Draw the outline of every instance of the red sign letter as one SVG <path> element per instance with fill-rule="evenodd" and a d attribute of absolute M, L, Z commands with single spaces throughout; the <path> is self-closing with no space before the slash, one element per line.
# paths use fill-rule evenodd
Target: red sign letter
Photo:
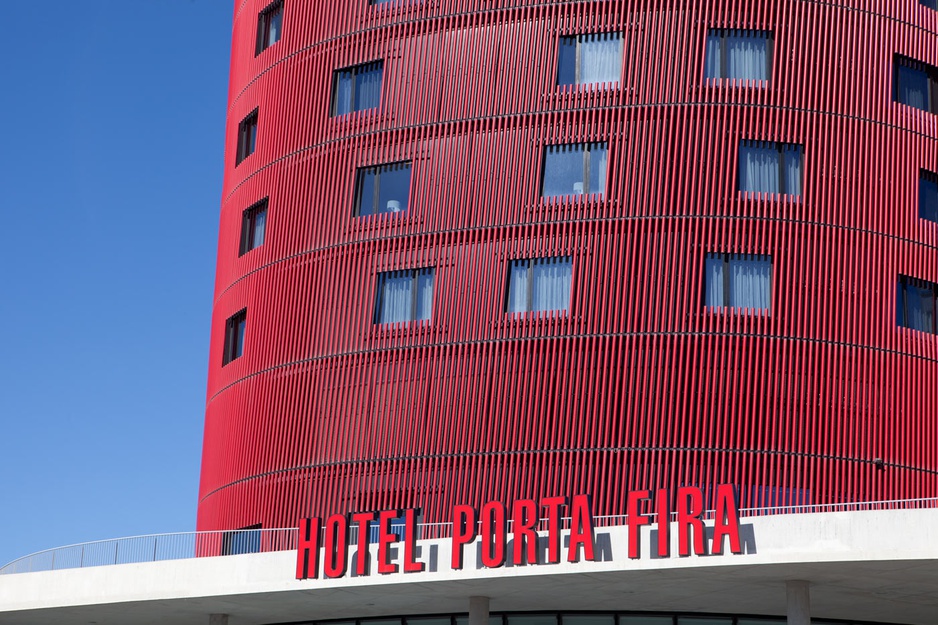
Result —
<path fill-rule="evenodd" d="M 482 539 L 482 563 L 485 567 L 494 568 L 502 566 L 505 560 L 506 524 L 506 512 L 505 507 L 500 501 L 492 501 L 483 505 L 480 512 L 481 527 L 480 532 Z"/>
<path fill-rule="evenodd" d="M 352 522 L 357 525 L 358 538 L 357 543 L 356 564 L 355 571 L 357 575 L 363 576 L 368 574 L 368 567 L 370 556 L 368 547 L 369 541 L 369 523 L 373 521 L 375 516 L 371 511 L 364 513 L 356 513 L 352 515 Z"/>
<path fill-rule="evenodd" d="M 523 565 L 526 556 L 527 564 L 537 564 L 537 535 L 534 529 L 538 521 L 538 508 L 534 500 L 519 500 L 514 502 L 512 513 L 513 547 L 512 564 L 517 565 Z"/>
<path fill-rule="evenodd" d="M 339 513 L 328 518 L 325 523 L 324 575 L 329 578 L 338 578 L 343 576 L 346 570 L 348 549 L 347 538 L 348 524 L 347 517 Z"/>
<path fill-rule="evenodd" d="M 300 579 L 317 578 L 318 572 L 319 536 L 321 521 L 319 517 L 302 519 L 299 524 L 298 535 L 297 563 L 296 578 Z"/>
<path fill-rule="evenodd" d="M 636 559 L 640 557 L 639 544 L 640 546 L 640 526 L 649 525 L 650 521 L 648 517 L 640 513 L 640 508 L 641 502 L 649 500 L 650 496 L 650 492 L 646 490 L 641 491 L 629 491 L 627 499 L 628 548 L 628 557 L 632 559 Z"/>
<path fill-rule="evenodd" d="M 677 520 L 679 537 L 679 556 L 690 556 L 690 539 L 691 529 L 693 526 L 694 551 L 695 555 L 706 555 L 704 525 L 700 517 L 703 512 L 703 494 L 699 487 L 679 487 L 678 492 Z"/>
<path fill-rule="evenodd" d="M 452 561 L 452 569 L 458 570 L 463 568 L 463 554 L 462 549 L 463 545 L 470 543 L 476 538 L 476 519 L 477 517 L 475 509 L 470 506 L 464 505 L 456 505 L 453 511 Z"/>
<path fill-rule="evenodd" d="M 404 541 L 405 545 L 404 568 L 404 572 L 419 572 L 424 570 L 426 564 L 416 561 L 417 525 L 416 520 L 419 513 L 419 509 L 407 509 L 405 512 L 405 536 Z"/>
<path fill-rule="evenodd" d="M 395 573 L 399 570 L 397 564 L 391 562 L 390 552 L 392 544 L 398 541 L 397 535 L 392 533 L 390 525 L 392 520 L 402 516 L 400 510 L 389 510 L 378 512 L 378 522 L 379 526 L 378 533 L 379 546 L 378 553 L 378 570 L 379 574 L 386 574 Z"/>
<path fill-rule="evenodd" d="M 717 498 L 716 504 L 712 553 L 718 555 L 723 553 L 723 537 L 728 536 L 730 540 L 730 551 L 735 554 L 742 553 L 739 528 L 739 515 L 737 505 L 736 489 L 734 485 L 718 485 L 716 494 Z"/>
<path fill-rule="evenodd" d="M 572 500 L 570 543 L 568 553 L 568 562 L 578 562 L 578 546 L 582 544 L 584 549 L 584 559 L 588 561 L 594 561 L 594 548 L 593 525 L 591 514 L 591 503 L 588 495 L 575 495 Z"/>
<path fill-rule="evenodd" d="M 670 493 L 665 488 L 657 491 L 656 504 L 657 528 L 657 552 L 659 557 L 665 558 L 670 556 Z"/>
<path fill-rule="evenodd" d="M 560 563 L 560 546 L 561 538 L 560 523 L 562 514 L 561 507 L 567 505 L 567 497 L 552 497 L 542 499 L 541 505 L 547 508 L 548 528 L 548 552 L 547 563 L 552 564 Z"/>

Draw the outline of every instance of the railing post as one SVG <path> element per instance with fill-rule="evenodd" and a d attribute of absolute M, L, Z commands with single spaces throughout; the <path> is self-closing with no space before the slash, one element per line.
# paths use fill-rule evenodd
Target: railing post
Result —
<path fill-rule="evenodd" d="M 115 540 L 115 553 L 114 562 L 115 566 L 117 564 L 118 556 L 119 542 Z"/>
<path fill-rule="evenodd" d="M 157 554 L 157 550 L 158 536 L 154 536 L 154 542 L 153 557 L 151 561 L 155 562 L 156 560 Z"/>
<path fill-rule="evenodd" d="M 79 568 L 83 568 L 83 564 L 85 548 L 85 545 L 82 545 L 80 559 Z"/>

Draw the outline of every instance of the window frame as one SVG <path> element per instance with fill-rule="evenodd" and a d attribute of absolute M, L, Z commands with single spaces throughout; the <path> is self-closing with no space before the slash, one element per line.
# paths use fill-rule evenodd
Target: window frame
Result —
<path fill-rule="evenodd" d="M 602 146 L 606 153 L 606 187 L 609 183 L 609 141 L 592 141 L 594 142 L 551 144 L 544 146 L 541 173 L 540 200 L 549 200 L 553 198 L 565 198 L 569 197 L 578 198 L 593 195 L 599 195 L 601 199 L 606 199 L 606 188 L 599 191 L 593 191 L 589 189 L 592 160 L 590 148 L 594 146 Z M 544 189 L 547 173 L 547 161 L 551 148 L 562 148 L 568 146 L 584 146 L 585 150 L 583 154 L 583 181 L 584 191 L 580 194 L 568 193 L 560 195 L 544 195 Z"/>
<path fill-rule="evenodd" d="M 598 32 L 580 33 L 569 35 L 562 35 L 558 38 L 557 49 L 557 69 L 555 87 L 581 87 L 606 84 L 620 86 L 622 82 L 622 73 L 624 65 L 624 53 L 625 37 L 622 31 L 613 30 Z M 582 68 L 582 56 L 583 38 L 594 36 L 600 37 L 604 35 L 618 35 L 620 46 L 620 57 L 619 74 L 614 81 L 591 82 L 587 83 L 581 82 Z M 560 51 L 563 45 L 563 41 L 573 39 L 575 43 L 574 72 L 574 83 L 561 83 Z"/>
<path fill-rule="evenodd" d="M 773 254 L 741 252 L 714 252 L 705 252 L 704 259 L 704 273 L 706 269 L 706 261 L 710 258 L 720 256 L 722 260 L 722 283 L 721 299 L 723 303 L 719 306 L 714 306 L 707 304 L 707 278 L 705 273 L 701 286 L 701 297 L 705 308 L 759 311 L 770 313 L 772 309 L 772 277 L 774 273 Z M 767 308 L 756 308 L 731 306 L 726 303 L 731 285 L 731 273 L 728 268 L 733 256 L 742 257 L 741 260 L 749 260 L 762 259 L 768 261 L 770 270 L 769 277 L 769 304 Z"/>
<path fill-rule="evenodd" d="M 257 245 L 252 245 L 256 229 L 256 219 L 258 214 L 264 213 L 266 219 L 269 202 L 269 197 L 266 197 L 250 206 L 242 211 L 241 238 L 239 248 L 239 258 L 251 251 L 263 245 L 264 241 Z M 266 220 L 265 223 L 265 230 L 264 239 L 266 242 Z"/>
<path fill-rule="evenodd" d="M 257 30 L 255 52 L 255 57 L 259 56 L 260 54 L 280 41 L 282 37 L 283 27 L 283 0 L 274 0 L 258 13 Z M 268 44 L 270 28 L 272 19 L 278 12 L 281 17 L 280 30 L 278 38 L 275 42 Z"/>
<path fill-rule="evenodd" d="M 521 315 L 540 312 L 569 312 L 572 306 L 573 264 L 573 255 L 567 255 L 515 258 L 508 259 L 507 274 L 505 284 L 503 313 L 510 315 Z M 534 291 L 533 284 L 533 278 L 534 262 L 541 260 L 568 261 L 571 267 L 570 284 L 571 295 L 566 308 L 562 309 L 532 309 L 533 295 Z M 512 277 L 514 265 L 523 261 L 527 262 L 525 304 L 525 311 L 509 311 Z"/>
<path fill-rule="evenodd" d="M 358 112 L 375 110 L 380 108 L 381 97 L 379 92 L 379 99 L 378 106 L 365 109 L 355 109 L 354 105 L 357 86 L 357 78 L 361 72 L 372 66 L 380 66 L 382 75 L 380 88 L 383 92 L 384 84 L 384 59 L 383 58 L 340 68 L 333 70 L 332 87 L 332 92 L 330 100 L 330 118 L 337 118 Z M 350 98 L 353 108 L 347 112 L 342 113 L 338 113 L 337 109 L 338 105 L 338 90 L 340 77 L 342 73 L 352 71 L 351 93 Z"/>
<path fill-rule="evenodd" d="M 938 66 L 934 66 L 920 60 L 897 53 L 895 53 L 893 63 L 893 102 L 905 106 L 928 113 L 938 115 Z M 921 108 L 902 102 L 898 99 L 900 86 L 899 81 L 899 70 L 901 66 L 924 73 L 928 84 L 926 96 L 927 100 L 925 108 Z"/>
<path fill-rule="evenodd" d="M 897 304 L 901 298 L 902 319 L 897 319 L 897 325 L 902 328 L 917 332 L 922 332 L 933 335 L 938 335 L 938 284 L 930 281 L 902 274 L 898 274 L 897 289 L 901 288 L 901 294 L 897 292 Z M 908 326 L 909 311 L 907 291 L 906 286 L 911 285 L 917 288 L 931 291 L 932 304 L 933 310 L 931 330 L 922 330 Z"/>
<path fill-rule="evenodd" d="M 256 108 L 239 122 L 237 139 L 236 154 L 236 166 L 240 165 L 245 159 L 255 153 L 257 145 L 258 122 L 259 114 L 259 108 Z M 253 128 L 253 136 L 250 134 Z"/>
<path fill-rule="evenodd" d="M 738 147 L 737 158 L 737 182 L 736 187 L 738 193 L 760 193 L 764 195 L 783 195 L 793 198 L 800 198 L 804 196 L 805 183 L 805 144 L 779 141 L 771 141 L 755 139 L 741 139 Z M 748 147 L 773 147 L 778 153 L 778 168 L 779 192 L 774 192 L 741 190 L 742 166 L 741 159 L 743 146 Z M 797 195 L 790 194 L 787 189 L 786 164 L 785 147 L 799 147 L 801 154 L 801 193 Z"/>
<path fill-rule="evenodd" d="M 403 323 L 428 322 L 432 319 L 433 302 L 435 298 L 436 280 L 436 267 L 430 266 L 405 269 L 397 269 L 379 272 L 377 277 L 376 292 L 373 317 L 373 326 L 386 326 Z M 384 277 L 390 274 L 402 274 L 409 274 L 411 285 L 410 293 L 411 297 L 410 309 L 411 315 L 409 319 L 394 321 L 381 321 L 379 317 L 381 311 L 384 294 Z M 413 316 L 417 308 L 418 296 L 417 282 L 420 273 L 426 271 L 433 277 L 433 291 L 431 297 L 431 312 L 430 317 L 418 319 Z"/>
<path fill-rule="evenodd" d="M 386 214 L 396 215 L 409 212 L 410 200 L 413 177 L 413 160 L 402 160 L 387 163 L 358 167 L 355 175 L 353 201 L 353 214 L 354 218 L 371 217 Z M 375 181 L 373 193 L 373 206 L 378 206 L 378 200 L 380 196 L 380 174 L 384 171 L 391 171 L 393 167 L 407 165 L 408 175 L 408 184 L 407 207 L 398 212 L 388 211 L 375 212 L 365 215 L 361 214 L 361 206 L 364 188 L 364 177 L 370 171 L 375 172 Z"/>
<path fill-rule="evenodd" d="M 245 307 L 229 317 L 226 321 L 223 349 L 223 366 L 243 356 L 246 333 L 246 316 L 247 308 Z M 244 331 L 239 342 L 238 334 L 238 327 L 242 322 L 244 325 Z"/>
<path fill-rule="evenodd" d="M 771 83 L 773 76 L 774 46 L 774 31 L 765 29 L 728 28 L 710 27 L 706 30 L 704 42 L 704 75 L 706 71 L 706 59 L 707 41 L 712 33 L 718 33 L 720 37 L 720 78 L 711 78 L 704 76 L 704 80 L 759 82 Z M 726 46 L 727 34 L 734 32 L 762 33 L 766 34 L 766 78 L 756 80 L 731 77 L 727 76 L 728 70 L 728 58 Z"/>

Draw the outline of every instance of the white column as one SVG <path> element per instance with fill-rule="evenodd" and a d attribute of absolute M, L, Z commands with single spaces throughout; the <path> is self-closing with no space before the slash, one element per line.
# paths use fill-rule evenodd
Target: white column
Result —
<path fill-rule="evenodd" d="M 787 597 L 787 625 L 811 625 L 809 584 L 807 581 L 795 580 L 790 580 L 786 582 Z"/>
<path fill-rule="evenodd" d="M 211 614 L 209 623 L 212 625 L 228 625 L 228 614 Z"/>
<path fill-rule="evenodd" d="M 473 596 L 469 598 L 469 612 L 468 625 L 488 625 L 490 600 L 489 597 L 479 596 Z"/>

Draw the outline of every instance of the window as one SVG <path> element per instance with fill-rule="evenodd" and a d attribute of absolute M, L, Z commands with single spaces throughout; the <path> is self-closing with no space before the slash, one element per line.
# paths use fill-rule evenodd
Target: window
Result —
<path fill-rule="evenodd" d="M 770 306 L 771 257 L 764 255 L 718 253 L 707 253 L 705 263 L 705 287 L 704 304 L 708 307 L 746 308 L 760 310 L 768 310 Z"/>
<path fill-rule="evenodd" d="M 929 8 L 933 9 L 938 10 L 938 0 L 920 0 L 920 4 Z"/>
<path fill-rule="evenodd" d="M 373 167 L 359 168 L 356 175 L 355 198 L 355 216 L 367 216 L 386 213 L 394 213 L 405 212 L 408 208 L 408 204 L 411 173 L 411 162 L 401 162 Z"/>
<path fill-rule="evenodd" d="M 243 351 L 246 321 L 246 308 L 230 317 L 226 322 L 223 361 L 223 365 L 226 365 L 233 360 L 238 358 L 242 355 Z"/>
<path fill-rule="evenodd" d="M 622 66 L 623 44 L 622 35 L 618 33 L 598 33 L 564 37 L 560 37 L 559 46 L 558 75 L 557 85 L 577 85 L 607 83 L 619 84 Z"/>
<path fill-rule="evenodd" d="M 593 143 L 591 144 L 575 144 L 547 146 L 545 156 L 542 183 L 542 197 L 550 197 L 576 195 L 595 195 L 603 197 L 606 184 L 607 148 L 605 143 Z"/>
<path fill-rule="evenodd" d="M 282 0 L 276 0 L 259 13 L 258 18 L 256 49 L 255 54 L 256 56 L 280 40 L 282 28 L 283 10 L 283 5 Z"/>
<path fill-rule="evenodd" d="M 919 279 L 900 275 L 897 290 L 897 324 L 902 327 L 934 334 L 938 334 L 938 328 L 936 328 L 936 295 L 938 295 L 938 285 Z"/>
<path fill-rule="evenodd" d="M 506 309 L 507 313 L 518 313 L 539 311 L 568 310 L 570 306 L 572 271 L 572 260 L 570 256 L 513 260 L 509 268 L 507 304 Z"/>
<path fill-rule="evenodd" d="M 264 243 L 267 206 L 269 200 L 265 198 L 242 212 L 242 217 L 241 238 L 239 252 L 239 256 L 243 255 Z"/>
<path fill-rule="evenodd" d="M 252 553 L 259 553 L 261 550 L 261 524 L 257 524 L 242 528 L 238 530 L 223 533 L 222 550 L 222 555 L 234 555 Z"/>
<path fill-rule="evenodd" d="M 897 54 L 894 61 L 894 91 L 893 96 L 895 101 L 916 108 L 938 114 L 938 68 L 926 64 Z"/>
<path fill-rule="evenodd" d="M 938 174 L 925 170 L 921 170 L 919 184 L 919 217 L 934 222 L 938 222 Z"/>
<path fill-rule="evenodd" d="M 383 60 L 338 70 L 334 72 L 332 105 L 331 106 L 331 116 L 341 116 L 352 112 L 378 108 L 380 101 L 381 87 L 383 71 Z"/>
<path fill-rule="evenodd" d="M 434 269 L 430 268 L 417 269 L 386 272 L 379 274 L 376 302 L 375 324 L 385 324 L 430 319 L 433 295 Z"/>
<path fill-rule="evenodd" d="M 395 535 L 402 542 L 405 538 L 405 516 L 392 518 L 389 525 L 390 533 Z M 369 543 L 376 544 L 379 542 L 379 524 L 376 520 L 368 524 Z"/>
<path fill-rule="evenodd" d="M 236 165 L 241 163 L 244 159 L 254 153 L 256 146 L 256 142 L 258 118 L 258 109 L 257 108 L 239 123 L 238 134 Z"/>
<path fill-rule="evenodd" d="M 800 196 L 802 192 L 802 146 L 798 144 L 791 144 L 749 140 L 741 141 L 739 153 L 739 191 L 746 192 Z"/>
<path fill-rule="evenodd" d="M 705 79 L 718 79 L 768 81 L 770 77 L 772 46 L 772 33 L 768 31 L 725 29 L 710 29 L 708 33 L 705 54 Z"/>

